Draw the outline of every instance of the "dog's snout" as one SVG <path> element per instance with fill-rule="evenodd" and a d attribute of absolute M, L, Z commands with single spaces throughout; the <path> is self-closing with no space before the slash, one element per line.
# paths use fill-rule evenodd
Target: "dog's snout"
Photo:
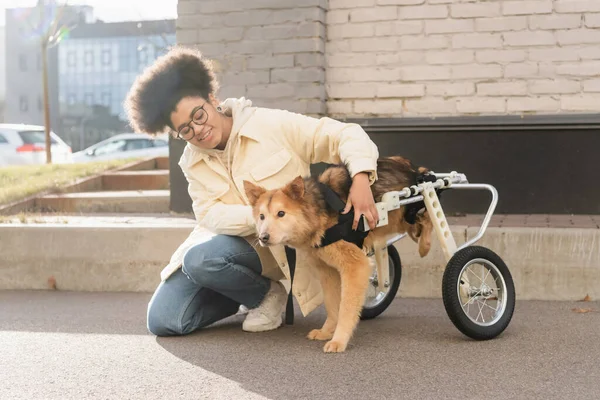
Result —
<path fill-rule="evenodd" d="M 270 235 L 269 233 L 264 233 L 259 236 L 259 240 L 264 243 L 267 243 L 269 241 Z"/>

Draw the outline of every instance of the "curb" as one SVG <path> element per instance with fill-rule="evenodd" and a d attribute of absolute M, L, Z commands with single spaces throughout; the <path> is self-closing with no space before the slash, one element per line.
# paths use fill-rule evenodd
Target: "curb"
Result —
<path fill-rule="evenodd" d="M 54 277 L 58 290 L 152 292 L 160 280 L 159 273 L 168 262 L 172 254 L 194 228 L 193 219 L 180 219 L 168 223 L 135 221 L 131 223 L 72 224 L 66 223 L 18 224 L 0 225 L 0 289 L 48 289 L 48 279 Z M 589 294 L 594 300 L 600 298 L 600 230 L 581 228 L 490 227 L 478 245 L 490 248 L 504 259 L 514 278 L 517 298 L 523 300 L 579 300 Z M 396 243 L 403 265 L 403 274 L 399 297 L 440 298 L 443 272 L 446 264 L 436 238 L 432 239 L 432 251 L 424 258 L 418 257 L 417 246 L 408 237 Z M 454 226 L 452 232 L 458 244 L 464 243 L 467 236 L 472 237 L 478 229 L 465 226 Z"/>
<path fill-rule="evenodd" d="M 514 281 L 517 299 L 524 300 L 580 300 L 589 294 L 594 300 L 600 298 L 600 230 L 584 228 L 501 227 L 488 227 L 485 236 L 474 245 L 486 247 L 497 253 L 504 261 L 510 270 Z M 442 278 L 446 263 L 436 238 L 432 238 L 432 252 L 426 257 L 421 259 L 418 255 L 416 245 L 409 239 L 404 239 L 396 244 L 402 260 L 403 268 L 403 276 L 399 296 L 408 297 L 441 298 Z M 463 226 L 455 226 L 452 231 L 458 246 L 477 233 L 478 228 Z"/>

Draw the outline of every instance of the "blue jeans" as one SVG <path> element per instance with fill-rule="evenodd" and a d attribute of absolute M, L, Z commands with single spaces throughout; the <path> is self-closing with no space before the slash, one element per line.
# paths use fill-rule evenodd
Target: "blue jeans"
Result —
<path fill-rule="evenodd" d="M 255 308 L 260 304 L 270 288 L 270 279 L 261 276 L 262 268 L 258 254 L 247 241 L 240 237 L 221 235 L 217 235 L 210 240 L 190 248 L 184 257 L 182 268 L 173 273 L 166 281 L 160 283 L 148 305 L 147 326 L 150 332 L 158 336 L 185 335 L 236 313 L 241 303 L 249 308 Z"/>

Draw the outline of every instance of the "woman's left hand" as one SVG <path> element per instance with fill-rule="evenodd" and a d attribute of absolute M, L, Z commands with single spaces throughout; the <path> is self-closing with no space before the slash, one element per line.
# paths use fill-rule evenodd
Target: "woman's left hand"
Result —
<path fill-rule="evenodd" d="M 354 219 L 352 229 L 356 231 L 361 215 L 365 216 L 370 228 L 374 229 L 379 219 L 378 214 L 370 187 L 369 177 L 366 172 L 360 172 L 354 176 L 346 206 L 342 213 L 346 215 L 354 206 Z"/>

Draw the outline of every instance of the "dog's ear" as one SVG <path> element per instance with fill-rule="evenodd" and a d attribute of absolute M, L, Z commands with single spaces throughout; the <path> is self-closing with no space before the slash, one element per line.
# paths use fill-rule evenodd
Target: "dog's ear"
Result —
<path fill-rule="evenodd" d="M 267 191 L 264 188 L 245 180 L 243 182 L 246 195 L 251 205 L 254 206 L 259 197 Z"/>
<path fill-rule="evenodd" d="M 287 196 L 295 200 L 299 200 L 303 198 L 305 190 L 304 180 L 301 176 L 297 176 L 294 180 L 287 184 L 282 190 Z"/>

